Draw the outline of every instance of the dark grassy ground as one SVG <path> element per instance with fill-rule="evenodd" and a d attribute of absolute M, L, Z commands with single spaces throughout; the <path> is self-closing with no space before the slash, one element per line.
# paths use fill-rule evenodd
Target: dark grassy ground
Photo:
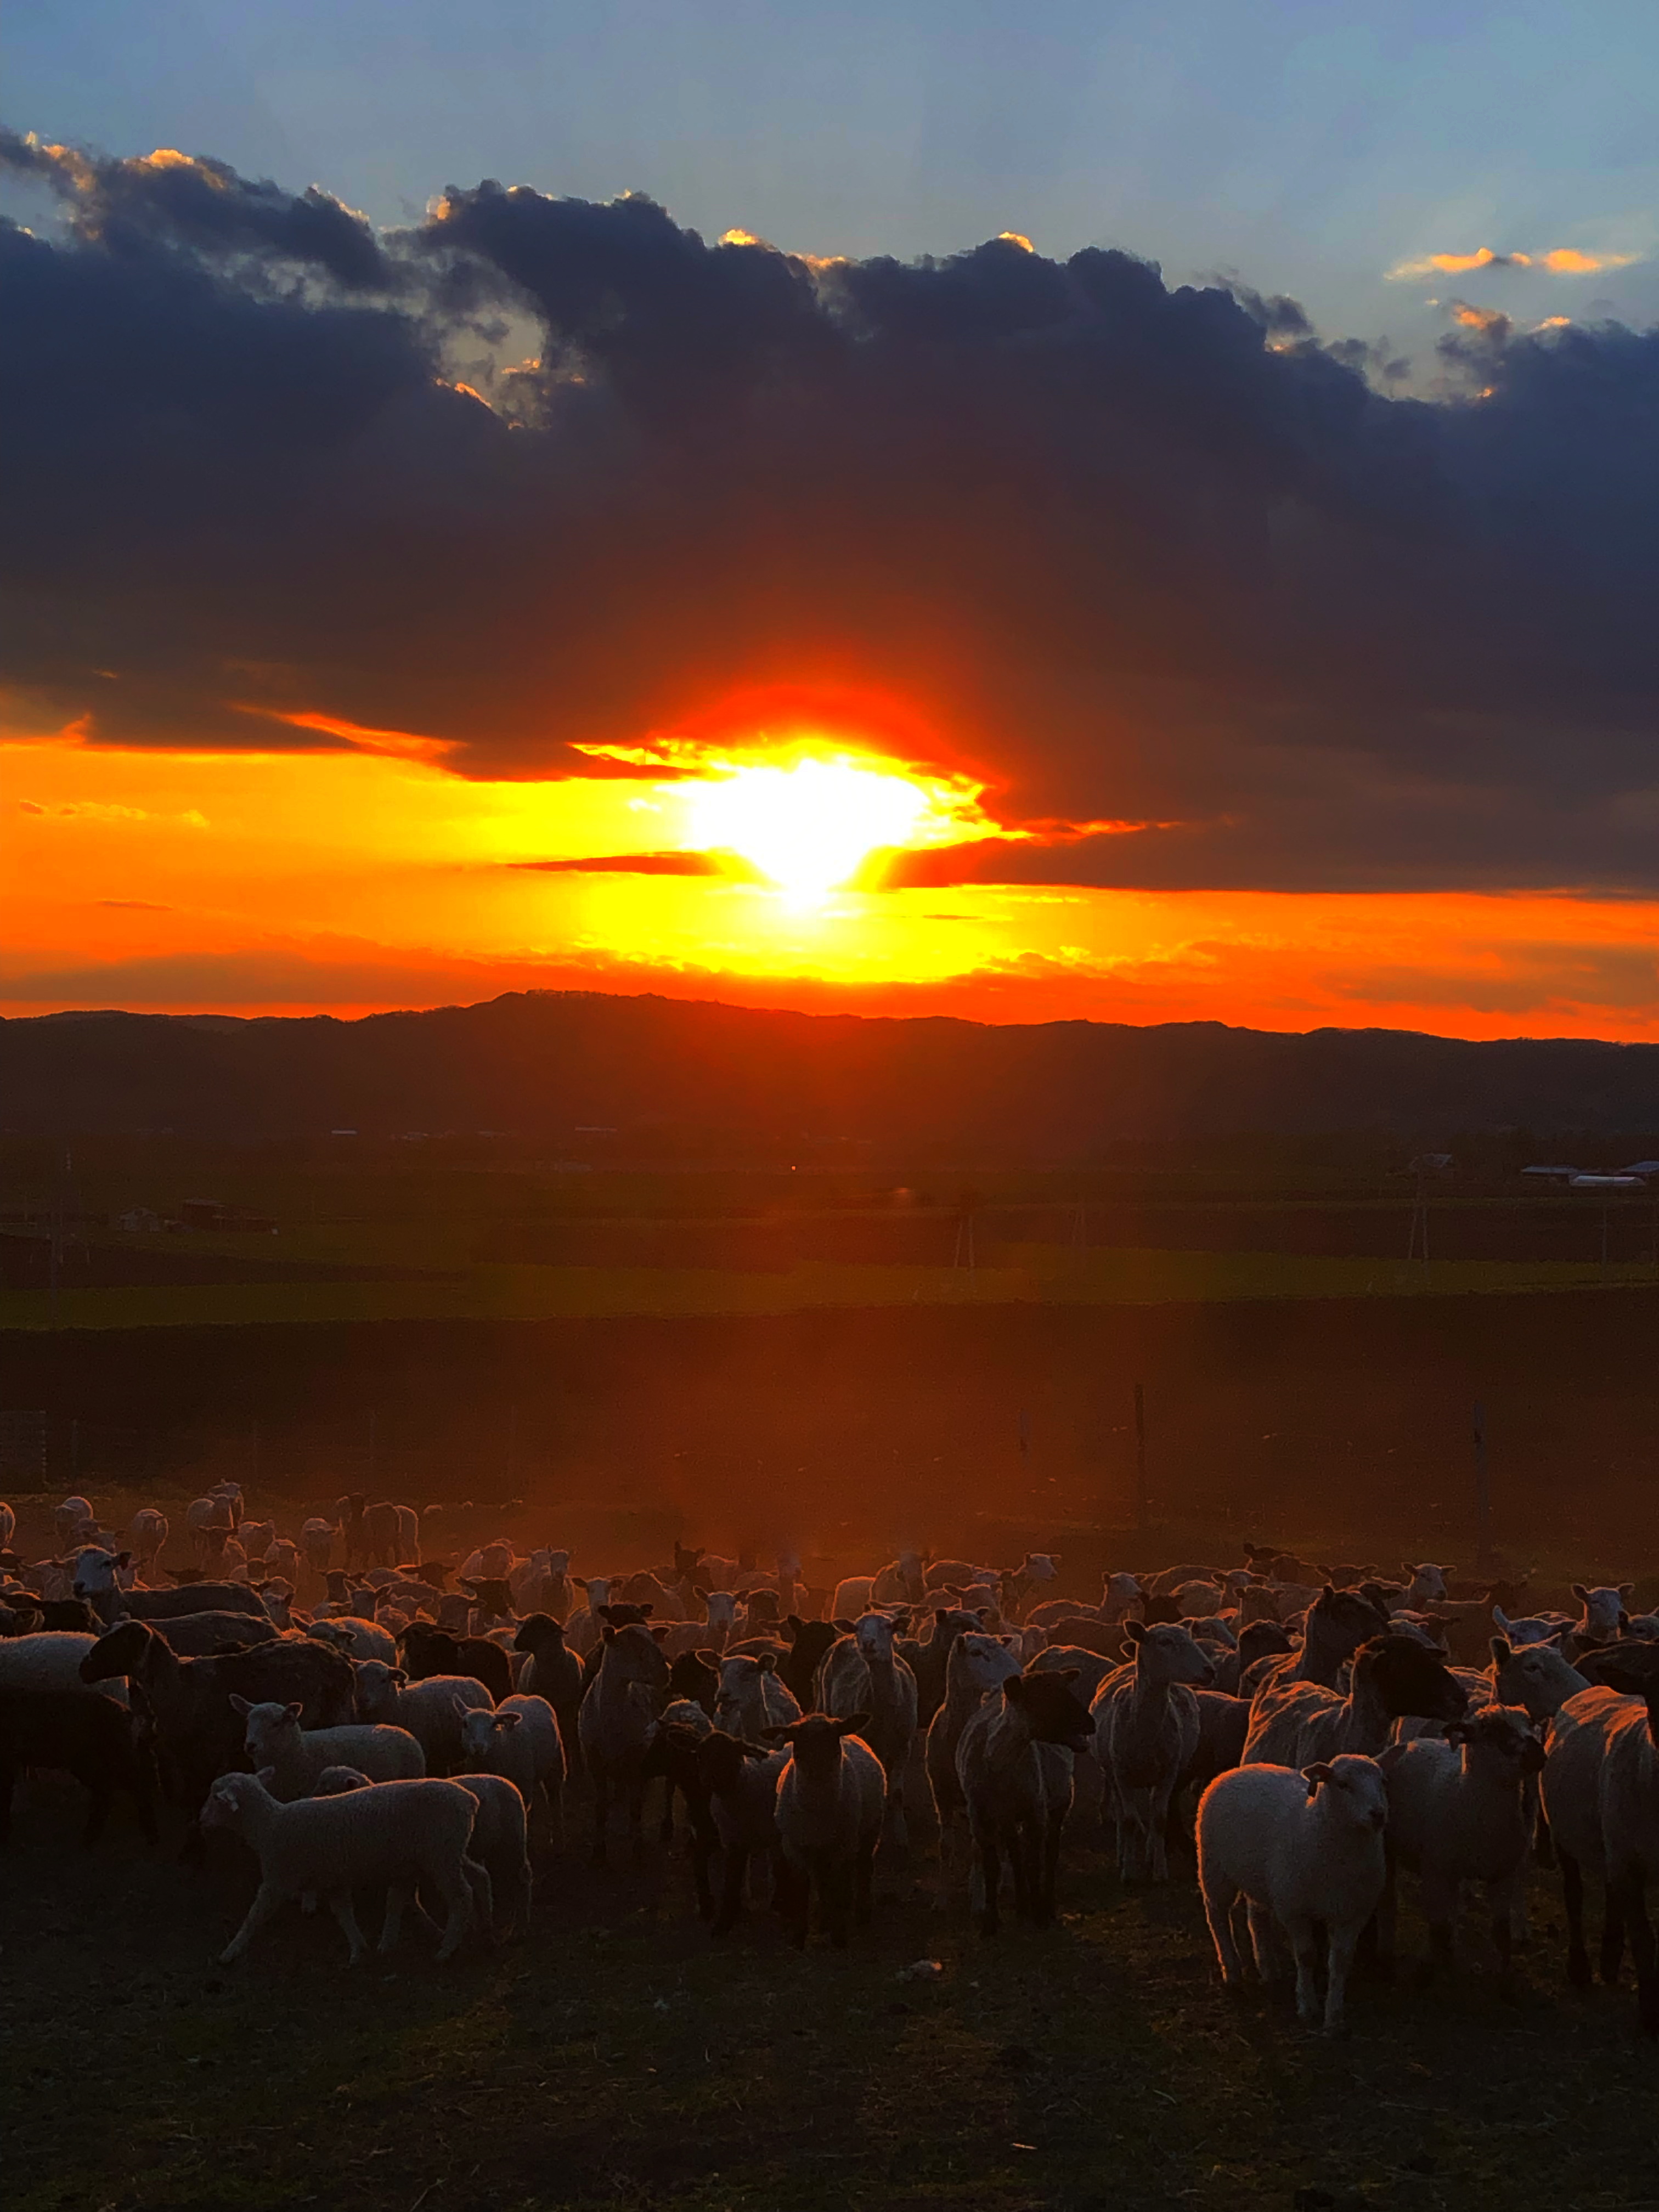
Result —
<path fill-rule="evenodd" d="M 1537 1878 L 1528 1991 L 1514 2008 L 1498 2001 L 1479 1934 L 1451 1984 L 1354 1990 L 1347 2038 L 1332 2045 L 1299 2032 L 1284 2002 L 1223 1998 L 1188 1867 L 1168 1891 L 1124 1893 L 1080 1832 L 1068 1858 L 1057 1929 L 980 1940 L 960 1910 L 936 1911 L 930 1858 L 880 1878 L 875 1925 L 847 1954 L 792 1952 L 764 1912 L 716 1948 L 690 1914 L 686 1867 L 656 1845 L 611 1875 L 586 1868 L 586 1805 L 573 1808 L 573 1856 L 547 1871 L 530 1942 L 436 1966 L 422 1936 L 349 1975 L 332 1921 L 284 1917 L 238 1969 L 213 1963 L 252 1891 L 252 1863 L 223 1838 L 205 1876 L 140 1850 L 122 1812 L 98 1851 L 75 1852 L 76 1791 L 47 1782 L 23 1806 L 3 1876 L 0 2160 L 9 2212 L 349 2204 L 368 2212 L 517 2212 L 518 2208 L 959 2208 L 981 2212 L 1169 2207 L 1507 2208 L 1511 2212 L 1630 2212 L 1659 2204 L 1659 2054 L 1636 2039 L 1632 1990 L 1568 1993 L 1553 1893 Z M 919 1958 L 943 1964 L 936 1983 L 903 1978 Z"/>

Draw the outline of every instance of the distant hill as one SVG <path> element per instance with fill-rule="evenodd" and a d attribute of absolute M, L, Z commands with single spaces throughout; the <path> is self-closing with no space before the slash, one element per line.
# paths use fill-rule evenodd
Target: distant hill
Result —
<path fill-rule="evenodd" d="M 1074 1161 L 1118 1139 L 1373 1130 L 1402 1135 L 1504 1127 L 1609 1133 L 1659 1127 L 1659 1046 L 1569 1040 L 1470 1042 L 1379 1030 L 1284 1035 L 1194 1023 L 1142 1028 L 1081 1022 L 1004 1027 L 945 1018 L 884 1019 L 760 1011 L 652 997 L 551 993 L 509 994 L 477 1006 L 343 1020 L 69 1013 L 0 1022 L 0 1119 L 9 1131 L 34 1134 L 151 1130 L 219 1139 L 492 1130 L 553 1139 L 599 1127 L 637 1140 L 656 1129 L 672 1150 L 698 1135 L 718 1142 L 870 1141 L 884 1149 L 920 1146 L 951 1156 Z"/>

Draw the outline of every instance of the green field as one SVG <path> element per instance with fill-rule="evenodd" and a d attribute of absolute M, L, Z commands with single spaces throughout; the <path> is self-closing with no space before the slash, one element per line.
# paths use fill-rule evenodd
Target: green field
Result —
<path fill-rule="evenodd" d="M 1242 1300 L 1460 1296 L 1652 1285 L 1654 1270 L 1639 1261 L 1602 1268 L 1588 1263 L 1450 1261 L 1419 1265 L 1261 1253 L 1216 1253 L 999 1245 L 994 1264 L 971 1268 L 802 1262 L 781 1271 L 513 1265 L 480 1261 L 416 1279 L 283 1281 L 0 1291 L 0 1328 L 87 1329 L 302 1322 L 465 1319 L 528 1321 L 640 1316 L 781 1314 L 823 1308 L 1012 1304 L 1146 1304 Z"/>

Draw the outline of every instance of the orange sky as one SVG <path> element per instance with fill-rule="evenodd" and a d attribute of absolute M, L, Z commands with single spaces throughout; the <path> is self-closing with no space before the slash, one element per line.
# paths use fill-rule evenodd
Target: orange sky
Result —
<path fill-rule="evenodd" d="M 11 744 L 1 753 L 4 955 L 0 1006 L 20 1015 L 76 1006 L 238 1012 L 360 1012 L 483 999 L 506 988 L 577 986 L 857 1011 L 956 1013 L 988 1020 L 1206 1018 L 1265 1028 L 1387 1025 L 1468 1036 L 1577 1035 L 1659 1040 L 1659 905 L 1542 896 L 1159 892 L 979 886 L 892 891 L 823 889 L 865 844 L 936 843 L 987 832 L 972 785 L 854 778 L 814 766 L 797 785 L 721 774 L 684 781 L 481 781 L 447 773 L 438 762 L 361 748 L 270 755 L 114 750 L 60 739 Z M 522 862 L 714 848 L 735 848 L 750 865 L 714 876 L 545 870 Z"/>

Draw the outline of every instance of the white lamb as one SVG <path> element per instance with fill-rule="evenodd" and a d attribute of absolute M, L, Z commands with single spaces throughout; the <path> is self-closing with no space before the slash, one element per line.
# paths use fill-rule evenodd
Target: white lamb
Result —
<path fill-rule="evenodd" d="M 1259 1975 L 1270 1979 L 1273 1923 L 1287 1934 L 1295 1954 L 1297 2016 L 1310 2025 L 1320 2016 L 1316 1983 L 1317 1931 L 1323 1925 L 1328 1949 L 1324 2030 L 1328 2035 L 1340 2029 L 1346 1980 L 1359 1936 L 1382 1899 L 1386 1879 L 1387 1767 L 1400 1754 L 1389 1750 L 1378 1760 L 1348 1753 L 1298 1771 L 1265 1764 L 1232 1769 L 1211 1783 L 1200 1803 L 1197 1822 L 1200 1885 L 1224 1984 L 1231 1990 L 1242 1984 L 1244 1972 L 1231 1925 L 1231 1911 L 1241 1894 L 1248 1900 L 1252 1948 Z"/>
<path fill-rule="evenodd" d="M 1404 1746 L 1387 1777 L 1390 1875 L 1380 1923 L 1383 1959 L 1393 1954 L 1395 1862 L 1419 1874 L 1432 1946 L 1429 1969 L 1451 1962 L 1460 1886 L 1478 1881 L 1486 1887 L 1492 1937 L 1499 1958 L 1501 1993 L 1512 1995 L 1511 1937 L 1534 1820 L 1527 1782 L 1544 1766 L 1544 1748 L 1524 1708 L 1496 1704 L 1446 1726 L 1446 1740 L 1419 1739 Z"/>
<path fill-rule="evenodd" d="M 311 1795 L 321 1773 L 331 1766 L 353 1766 L 374 1781 L 417 1779 L 426 1776 L 426 1762 L 419 1743 L 405 1730 L 396 1727 L 356 1724 L 309 1730 L 301 1729 L 301 1704 L 253 1703 L 234 1692 L 228 1702 L 246 1723 L 245 1744 L 257 1771 L 270 1770 L 272 1793 L 285 1803 Z"/>
<path fill-rule="evenodd" d="M 258 1775 L 228 1773 L 215 1781 L 202 1814 L 202 1826 L 240 1833 L 260 1860 L 260 1884 L 246 1917 L 220 1957 L 222 1965 L 236 1962 L 283 1903 L 313 1893 L 325 1895 L 349 1944 L 349 1965 L 357 1965 L 368 1950 L 351 1905 L 354 1887 L 386 1884 L 386 1914 L 380 1944 L 382 1954 L 395 1944 L 404 1903 L 417 1882 L 428 1883 L 443 1900 L 448 1913 L 438 1959 L 447 1960 L 458 1949 L 477 1906 L 482 1923 L 489 1923 L 489 1877 L 466 1854 L 478 1810 L 474 1796 L 457 1784 L 434 1778 L 381 1783 L 331 1796 L 284 1803 L 270 1792 L 269 1771 Z"/>
<path fill-rule="evenodd" d="M 429 1774 L 451 1774 L 460 1761 L 461 1741 L 455 1706 L 487 1711 L 494 1708 L 489 1691 L 474 1677 L 440 1674 L 410 1684 L 405 1670 L 376 1660 L 361 1662 L 354 1670 L 356 1711 L 364 1721 L 389 1724 L 410 1732 L 422 1746 Z"/>
<path fill-rule="evenodd" d="M 552 1705 L 538 1695 L 514 1694 L 493 1711 L 454 1703 L 460 1735 L 459 1770 L 464 1773 L 498 1775 L 516 1785 L 532 1819 L 538 1796 L 543 1796 L 556 1844 L 562 1844 L 562 1792 L 565 1778 L 564 1757 Z"/>

